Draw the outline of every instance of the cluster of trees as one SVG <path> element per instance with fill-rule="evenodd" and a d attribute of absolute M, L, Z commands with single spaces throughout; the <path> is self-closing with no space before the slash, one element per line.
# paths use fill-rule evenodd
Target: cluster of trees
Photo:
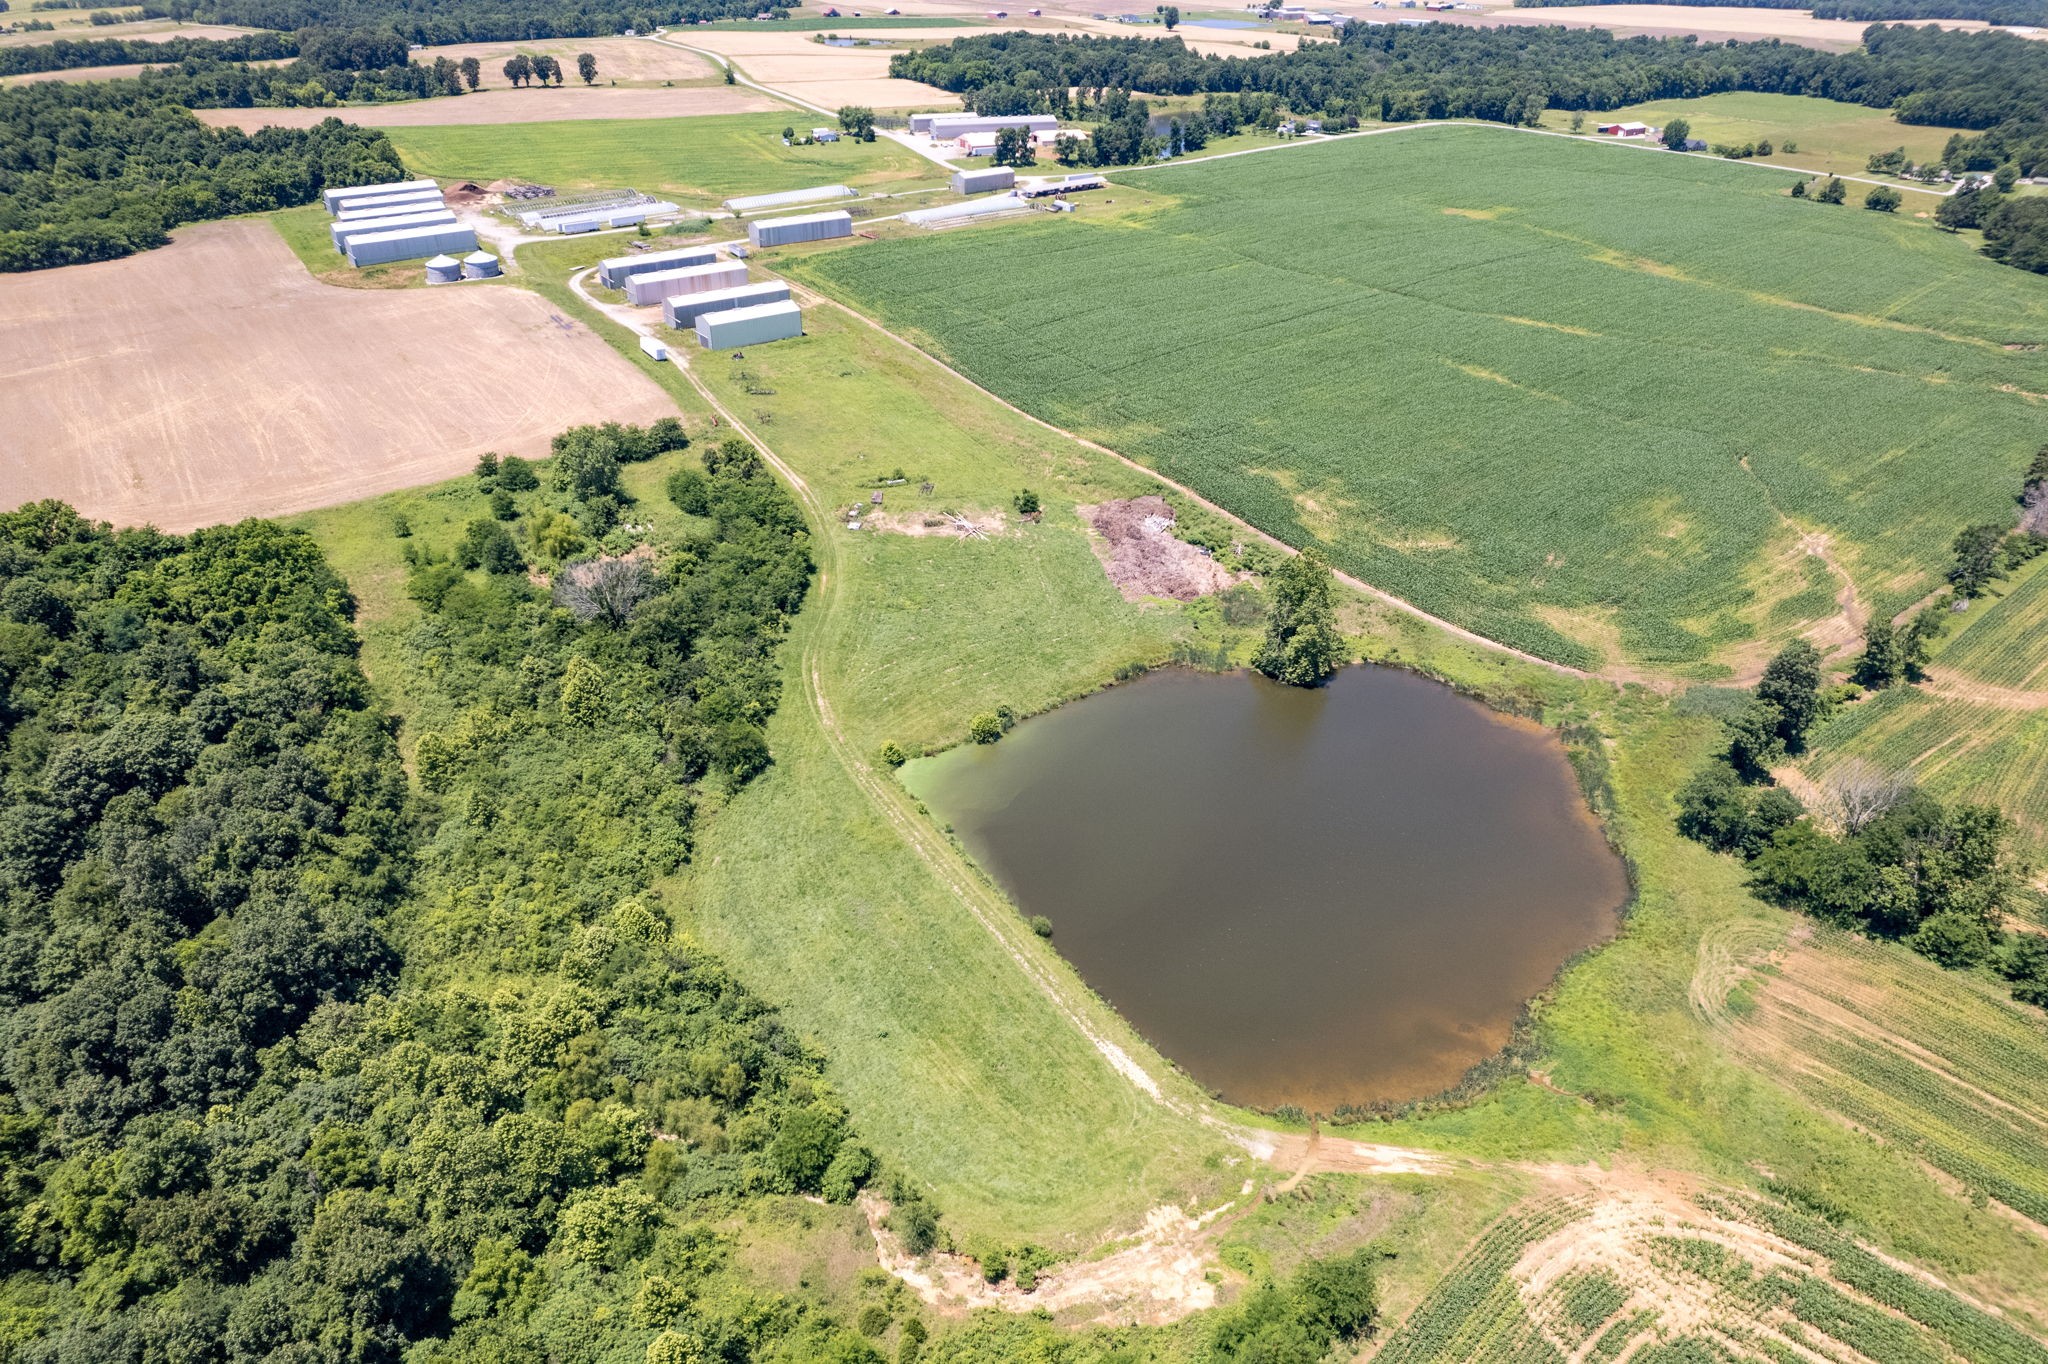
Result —
<path fill-rule="evenodd" d="M 1727 746 L 1678 793 L 1678 826 L 1687 836 L 1748 862 L 1751 888 L 1761 897 L 1836 924 L 1905 943 L 1947 967 L 1997 966 L 2014 982 L 2016 994 L 2037 1003 L 2048 997 L 2048 945 L 2026 934 L 2010 939 L 2002 926 L 2008 913 L 2028 895 L 2027 870 L 2012 849 L 2012 823 L 1994 807 L 1940 802 L 1903 779 L 1850 763 L 1829 775 L 1819 819 L 1790 791 L 1769 782 L 1771 765 L 1804 749 L 1811 730 L 1840 697 L 1822 691 L 1818 654 L 1801 640 L 1773 659 L 1755 692 L 1726 722 Z"/>
<path fill-rule="evenodd" d="M 1298 686 L 1313 686 L 1323 681 L 1348 662 L 1336 624 L 1333 583 L 1327 562 L 1311 547 L 1276 564 L 1268 574 L 1268 602 L 1265 638 L 1253 661 L 1253 667 L 1280 682 Z"/>
<path fill-rule="evenodd" d="M 1312 43 L 1295 52 L 1247 58 L 1202 56 L 1178 41 L 1011 32 L 966 37 L 892 57 L 891 74 L 936 85 L 966 97 L 970 106 L 994 113 L 1060 112 L 1075 92 L 1265 93 L 1297 113 L 1394 121 L 1454 117 L 1533 123 L 1546 107 L 1585 110 L 1735 90 L 1811 95 L 1897 110 L 1901 121 L 1986 129 L 2017 119 L 2037 119 L 2048 98 L 2048 48 L 2010 34 L 1873 26 L 1860 49 L 1837 55 L 1778 41 L 1705 45 L 1692 37 L 1618 39 L 1600 30 L 1353 24 L 1336 43 Z"/>
<path fill-rule="evenodd" d="M 201 124 L 164 84 L 146 79 L 103 82 L 51 82 L 0 89 L 0 271 L 19 271 L 114 258 L 166 243 L 169 229 L 180 224 L 309 203 L 329 186 L 374 183 L 403 177 L 401 162 L 383 133 L 327 120 L 312 129 L 264 129 L 254 134 Z"/>
<path fill-rule="evenodd" d="M 873 142 L 876 138 L 874 109 L 864 106 L 842 106 L 838 112 L 837 119 L 842 131 L 856 141 Z"/>
<path fill-rule="evenodd" d="M 750 19 L 765 9 L 751 0 L 566 0 L 525 0 L 513 7 L 496 0 L 440 0 L 426 7 L 405 0 L 144 0 L 144 16 L 286 31 L 321 25 L 395 29 L 407 42 L 431 46 L 468 42 L 527 41 L 651 32 L 656 28 L 719 19 Z M 765 6 L 771 12 L 784 12 L 787 5 Z"/>
<path fill-rule="evenodd" d="M 2048 0 L 1812 0 L 1810 7 L 1815 17 L 1864 22 L 1972 19 L 1997 24 L 2030 25 L 2048 24 Z M 1730 0 L 1738 6 L 1764 8 L 1808 9 L 1808 0 Z M 1622 0 L 1515 0 L 1516 7 L 1549 7 L 1585 4 L 1618 3 Z M 1711 5 L 1723 0 L 1672 0 L 1678 4 Z"/>
<path fill-rule="evenodd" d="M 0 1101 L 0 1304 L 10 1359 L 37 1364 L 174 1358 L 209 1364 L 280 1358 L 445 1364 L 605 1357 L 882 1361 L 865 1338 L 807 1305 L 742 1280 L 725 1223 L 746 1200 L 783 1191 L 846 1201 L 875 1172 L 812 1053 L 714 960 L 676 939 L 652 883 L 689 857 L 701 730 L 757 723 L 775 705 L 774 645 L 809 581 L 800 517 L 749 450 L 723 446 L 677 488 L 705 520 L 685 542 L 636 550 L 645 589 L 615 614 L 563 605 L 521 573 L 455 573 L 426 553 L 411 574 L 422 617 L 401 648 L 418 785 L 408 783 L 397 736 L 357 663 L 349 592 L 305 534 L 254 521 L 179 537 L 95 526 L 55 503 L 0 516 Z"/>
<path fill-rule="evenodd" d="M 295 35 L 267 32 L 222 39 L 173 38 L 160 42 L 126 39 L 60 39 L 52 43 L 0 47 L 0 76 L 115 65 L 151 63 L 174 64 L 190 60 L 244 62 L 294 58 L 301 54 Z"/>

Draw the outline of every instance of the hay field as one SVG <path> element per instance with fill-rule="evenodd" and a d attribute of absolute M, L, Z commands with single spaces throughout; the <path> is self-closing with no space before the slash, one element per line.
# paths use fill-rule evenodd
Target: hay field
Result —
<path fill-rule="evenodd" d="M 1733 91 L 1696 98 L 1648 102 L 1586 116 L 1586 124 L 1638 120 L 1660 127 L 1674 117 L 1687 119 L 1693 135 L 1714 144 L 1740 145 L 1768 139 L 1778 148 L 1768 160 L 1825 173 L 1864 175 L 1868 156 L 1904 146 L 1915 163 L 1938 159 L 1954 128 L 1900 124 L 1889 111 L 1814 97 Z M 1561 130 L 1569 128 L 1569 112 L 1549 109 L 1544 116 L 1544 127 Z M 1788 139 L 1797 143 L 1796 153 L 1781 150 Z"/>
<path fill-rule="evenodd" d="M 1342 568 L 1498 640 L 1574 664 L 1639 663 L 1713 677 L 1753 641 L 1780 638 L 1833 613 L 1832 601 L 1772 567 L 1805 530 L 1831 532 L 1836 556 L 1866 594 L 1920 590 L 1937 579 L 1957 525 L 2011 514 L 2010 492 L 2038 444 L 2048 392 L 2048 353 L 2006 350 L 2007 343 L 2048 340 L 2048 281 L 1984 261 L 1964 242 L 1907 219 L 1789 200 L 1789 174 L 1486 127 L 1411 129 L 1121 175 L 1110 224 L 1095 201 L 1076 214 L 812 254 L 787 267 L 923 339 L 981 382 L 1040 416 L 1155 465 L 1293 543 L 1321 543 Z"/>
<path fill-rule="evenodd" d="M 427 47 L 412 58 L 426 66 L 442 56 L 457 62 L 475 56 L 482 66 L 482 88 L 510 88 L 502 72 L 503 63 L 517 53 L 552 56 L 562 64 L 565 75 L 563 90 L 582 87 L 576 72 L 576 57 L 589 52 L 598 62 L 598 86 L 610 83 L 719 82 L 719 73 L 709 60 L 668 43 L 639 38 L 609 37 L 469 43 Z"/>
<path fill-rule="evenodd" d="M 329 288 L 313 281 L 267 222 L 241 219 L 186 228 L 171 247 L 118 261 L 0 277 L 0 430 L 33 434 L 0 463 L 0 504 L 61 497 L 93 517 L 180 530 L 225 520 L 310 509 L 450 476 L 469 468 L 484 449 L 541 456 L 561 427 L 605 419 L 644 422 L 673 411 L 670 399 L 595 335 L 558 317 L 542 298 L 510 287 L 376 293 Z"/>
<path fill-rule="evenodd" d="M 28 16 L 54 23 L 53 30 L 0 34 L 0 46 L 27 46 L 51 43 L 63 39 L 114 39 L 160 42 L 176 38 L 221 39 L 257 32 L 261 30 L 225 25 L 184 24 L 168 19 L 153 19 L 102 26 L 90 25 L 88 11 L 45 11 Z"/>
<path fill-rule="evenodd" d="M 821 108 L 834 109 L 853 103 L 880 109 L 957 108 L 960 102 L 956 96 L 924 83 L 890 78 L 887 72 L 894 48 L 831 47 L 815 41 L 813 32 L 775 32 L 688 31 L 673 40 L 731 59 L 744 76 Z M 963 28 L 889 29 L 874 36 L 945 41 L 966 35 Z"/>
<path fill-rule="evenodd" d="M 212 126 L 237 127 L 249 131 L 268 126 L 295 128 L 313 127 L 326 117 L 340 117 L 359 126 L 383 128 L 494 126 L 617 120 L 650 120 L 740 114 L 783 109 L 784 105 L 756 91 L 720 85 L 707 87 L 648 88 L 620 87 L 482 90 L 475 94 L 331 109 L 307 108 L 196 109 L 195 116 Z"/>
<path fill-rule="evenodd" d="M 486 183 L 500 179 L 526 179 L 565 188 L 629 185 L 641 190 L 701 200 L 835 183 L 864 187 L 896 186 L 934 178 L 937 169 L 910 150 L 888 140 L 784 146 L 779 135 L 785 126 L 813 127 L 822 116 L 786 109 L 773 114 L 686 119 L 409 128 L 392 130 L 392 140 L 408 167 L 421 175 Z"/>
<path fill-rule="evenodd" d="M 1833 51 L 1846 51 L 1859 45 L 1866 22 L 1815 18 L 1810 11 L 1744 7 L 1641 4 L 1604 4 L 1516 9 L 1504 4 L 1481 13 L 1462 12 L 1431 16 L 1457 23 L 1480 26 L 1553 24 L 1571 27 L 1608 29 L 1620 36 L 1693 34 L 1707 41 L 1779 39 Z M 1947 29 L 1975 31 L 1991 27 L 1980 20 L 1923 20 Z"/>

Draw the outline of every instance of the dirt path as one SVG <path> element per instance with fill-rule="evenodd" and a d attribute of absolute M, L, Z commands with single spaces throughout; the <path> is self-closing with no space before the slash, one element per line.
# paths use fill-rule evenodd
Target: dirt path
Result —
<path fill-rule="evenodd" d="M 1983 705 L 2005 710 L 2028 711 L 2048 709 L 2048 691 L 2014 689 L 1967 678 L 1946 669 L 1928 667 L 1921 685 L 1927 693 L 1946 699 Z"/>

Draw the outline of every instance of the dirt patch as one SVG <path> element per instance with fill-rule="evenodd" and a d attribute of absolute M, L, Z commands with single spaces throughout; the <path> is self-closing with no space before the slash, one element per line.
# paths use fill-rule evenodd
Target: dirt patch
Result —
<path fill-rule="evenodd" d="M 254 131 L 262 127 L 308 128 L 331 116 L 365 127 L 459 126 L 614 119 L 648 119 L 782 110 L 785 106 L 753 90 L 724 87 L 626 88 L 484 90 L 474 94 L 335 109 L 306 108 L 212 109 L 194 111 L 198 118 L 211 125 Z"/>
<path fill-rule="evenodd" d="M 1008 533 L 1004 512 L 969 508 L 962 512 L 931 510 L 886 510 L 861 507 L 858 515 L 850 513 L 843 518 L 847 522 L 858 521 L 860 530 L 918 537 L 963 538 L 986 538 Z"/>
<path fill-rule="evenodd" d="M 1076 508 L 1100 538 L 1090 540 L 1108 575 L 1127 601 L 1137 601 L 1156 596 L 1184 602 L 1229 588 L 1245 576 L 1229 571 L 1199 548 L 1175 537 L 1171 530 L 1176 514 L 1161 496 L 1151 495 Z"/>
<path fill-rule="evenodd" d="M 643 423 L 675 411 L 667 395 L 586 327 L 559 316 L 543 298 L 513 287 L 377 291 L 332 288 L 314 280 L 268 223 L 243 219 L 184 228 L 172 246 L 116 261 L 0 277 L 0 430 L 35 433 L 0 464 L 0 506 L 61 497 L 92 517 L 177 530 L 248 516 L 296 512 L 446 478 L 469 469 L 484 450 L 544 457 L 552 434 L 567 426 L 610 419 Z"/>

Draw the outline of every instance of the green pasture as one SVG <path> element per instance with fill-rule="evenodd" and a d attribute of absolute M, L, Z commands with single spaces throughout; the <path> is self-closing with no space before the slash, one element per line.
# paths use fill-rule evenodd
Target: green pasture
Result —
<path fill-rule="evenodd" d="M 1950 632 L 1937 657 L 1938 667 L 1976 681 L 2021 691 L 2048 690 L 2048 570 L 2048 557 L 2025 566 L 2012 582 L 1993 585 L 1993 595 L 1975 601 L 1961 619 L 1960 628 Z"/>
<path fill-rule="evenodd" d="M 1907 218 L 1790 200 L 1791 175 L 1476 127 L 1401 131 L 1119 177 L 1112 215 L 1154 190 L 1179 202 L 1104 225 L 1101 199 L 1073 214 L 882 242 L 792 259 L 789 269 L 901 329 L 1026 410 L 1162 469 L 1294 544 L 1321 543 L 1338 564 L 1439 614 L 1513 645 L 1583 665 L 1621 657 L 1713 676 L 1735 646 L 1799 628 L 1783 601 L 1809 585 L 1781 568 L 1803 530 L 1832 532 L 1835 554 L 1867 592 L 1916 592 L 1935 581 L 1957 526 L 2010 513 L 2010 491 L 2038 443 L 2048 352 L 2007 349 L 2048 335 L 2048 281 L 1979 259 L 1967 243 Z"/>
<path fill-rule="evenodd" d="M 1899 124 L 1887 110 L 1814 97 L 1754 92 L 1725 92 L 1689 99 L 1662 100 L 1584 114 L 1587 129 L 1598 123 L 1638 121 L 1661 127 L 1677 116 L 1687 120 L 1693 136 L 1714 144 L 1744 145 L 1769 139 L 1775 149 L 1769 160 L 1831 174 L 1863 174 L 1868 157 L 1904 146 L 1913 163 L 1938 160 L 1954 128 Z M 1543 115 L 1545 128 L 1569 129 L 1571 112 L 1551 109 Z M 1796 142 L 1796 152 L 1784 151 L 1786 141 Z"/>
<path fill-rule="evenodd" d="M 842 182 L 860 188 L 893 188 L 936 177 L 935 167 L 914 153 L 888 140 L 783 146 L 779 135 L 785 126 L 811 127 L 818 117 L 805 111 L 784 113 L 488 125 L 459 125 L 388 129 L 389 136 L 411 172 L 446 180 L 520 179 L 570 189 L 624 186 L 699 201 Z"/>

